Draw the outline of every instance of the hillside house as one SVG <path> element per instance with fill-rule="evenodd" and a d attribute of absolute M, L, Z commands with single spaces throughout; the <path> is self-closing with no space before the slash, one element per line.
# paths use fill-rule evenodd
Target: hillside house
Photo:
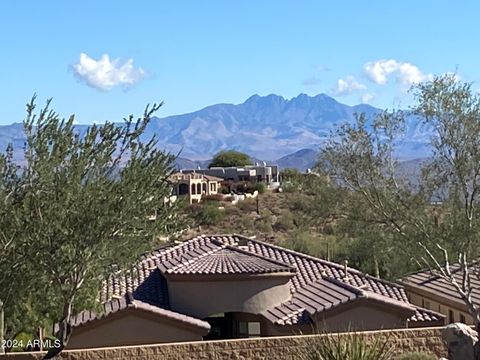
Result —
<path fill-rule="evenodd" d="M 437 274 L 429 270 L 424 270 L 408 275 L 401 280 L 402 285 L 404 286 L 411 303 L 422 307 L 436 311 L 445 315 L 448 323 L 460 322 L 471 325 L 475 324 L 472 317 L 468 313 L 467 307 L 453 285 L 444 280 Z M 472 274 L 471 281 L 471 286 L 473 287 L 472 296 L 473 302 L 480 307 L 480 281 L 476 274 L 478 274 L 480 269 L 480 265 L 475 263 L 470 269 Z M 463 274 L 458 264 L 452 264 L 450 268 L 457 282 L 462 285 L 463 279 Z"/>
<path fill-rule="evenodd" d="M 177 197 L 182 196 L 188 197 L 189 203 L 197 203 L 201 201 L 202 196 L 207 195 L 212 195 L 217 194 L 222 179 L 214 176 L 194 172 L 188 173 L 180 172 L 176 172 L 169 177 L 169 180 L 172 184 L 173 188 L 172 195 Z"/>
<path fill-rule="evenodd" d="M 366 275 L 354 269 L 240 235 L 202 236 L 184 242 L 164 247 L 142 256 L 132 271 L 113 274 L 103 284 L 102 300 L 104 311 L 101 315 L 87 310 L 74 317 L 73 332 L 68 348 L 81 348 L 199 340 L 307 334 L 322 330 L 333 331 L 386 329 L 443 325 L 444 315 L 410 303 L 402 286 Z"/>
<path fill-rule="evenodd" d="M 249 165 L 241 167 L 213 167 L 208 169 L 186 170 L 182 170 L 183 173 L 193 173 L 191 172 L 199 173 L 220 178 L 226 181 L 241 182 L 264 183 L 267 187 L 272 188 L 278 186 L 279 180 L 279 171 L 277 165 L 262 165 L 257 164 L 253 165 Z"/>

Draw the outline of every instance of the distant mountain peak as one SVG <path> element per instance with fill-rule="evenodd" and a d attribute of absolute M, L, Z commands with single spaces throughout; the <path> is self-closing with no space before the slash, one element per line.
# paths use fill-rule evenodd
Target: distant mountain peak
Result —
<path fill-rule="evenodd" d="M 293 164 L 302 158 L 302 166 L 310 166 L 314 154 L 311 150 L 294 154 L 301 149 L 317 149 L 323 144 L 335 127 L 343 123 L 354 121 L 354 113 L 365 112 L 369 117 L 380 111 L 369 105 L 346 106 L 326 94 L 309 95 L 302 93 L 290 99 L 274 94 L 262 96 L 257 94 L 250 96 L 243 104 L 218 104 L 209 106 L 195 112 L 169 117 L 152 119 L 142 138 L 149 139 L 155 134 L 158 140 L 158 147 L 176 154 L 181 151 L 180 156 L 193 160 L 204 160 L 210 158 L 219 151 L 225 149 L 234 149 L 247 153 L 253 157 L 267 161 L 278 159 L 290 155 L 283 162 Z M 407 158 L 422 156 L 426 148 L 429 138 L 423 129 L 415 125 L 419 122 L 409 116 L 408 128 L 409 132 L 406 144 L 402 150 L 402 157 Z M 0 126 L 0 149 L 5 149 L 8 143 L 13 143 L 15 148 L 22 150 L 25 138 L 22 125 Z M 85 132 L 88 127 L 75 126 Z"/>

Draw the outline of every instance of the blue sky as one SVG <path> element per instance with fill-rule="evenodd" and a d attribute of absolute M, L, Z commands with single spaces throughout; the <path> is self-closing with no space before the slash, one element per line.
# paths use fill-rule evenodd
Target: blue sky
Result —
<path fill-rule="evenodd" d="M 305 93 L 312 95 L 327 93 L 341 102 L 353 105 L 363 101 L 382 108 L 408 106 L 410 99 L 406 91 L 410 84 L 430 78 L 434 74 L 457 71 L 462 80 L 476 83 L 480 77 L 478 40 L 480 33 L 478 22 L 480 3 L 473 1 L 454 2 L 444 0 L 404 1 L 230 1 L 112 1 L 45 1 L 7 0 L 0 4 L 0 92 L 2 103 L 0 110 L 0 124 L 22 121 L 25 113 L 25 104 L 35 92 L 41 102 L 53 96 L 53 106 L 63 117 L 75 113 L 79 123 L 118 121 L 130 113 L 140 114 L 147 103 L 165 101 L 165 105 L 156 115 L 163 116 L 190 112 L 215 103 L 240 103 L 253 94 L 265 95 L 273 93 L 289 98 Z"/>

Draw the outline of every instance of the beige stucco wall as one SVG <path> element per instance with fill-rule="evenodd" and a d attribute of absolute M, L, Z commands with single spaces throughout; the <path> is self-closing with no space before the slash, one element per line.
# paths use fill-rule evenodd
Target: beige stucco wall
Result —
<path fill-rule="evenodd" d="M 168 289 L 170 297 L 170 306 L 175 311 L 193 316 L 201 319 L 214 314 L 228 312 L 242 312 L 258 314 L 266 310 L 287 300 L 291 297 L 289 281 L 290 277 L 275 275 L 271 276 L 256 275 L 247 277 L 243 280 L 223 280 L 203 281 L 197 277 L 196 279 L 189 281 L 179 281 L 168 278 Z"/>
<path fill-rule="evenodd" d="M 406 324 L 405 317 L 397 313 L 389 311 L 385 308 L 367 304 L 348 307 L 344 310 L 336 311 L 317 318 L 315 324 L 298 327 L 278 326 L 271 324 L 265 324 L 268 328 L 267 333 L 271 336 L 303 334 L 311 334 L 321 332 L 369 331 L 367 330 L 406 328 Z"/>
<path fill-rule="evenodd" d="M 69 343 L 68 348 L 72 349 L 81 348 L 104 347 L 147 344 L 156 343 L 165 343 L 179 341 L 193 341 L 203 339 L 199 329 L 190 328 L 177 322 L 167 320 L 156 315 L 150 314 L 140 310 L 131 309 L 133 310 L 125 310 L 120 313 L 112 315 L 102 320 L 96 321 L 78 328 L 74 329 Z"/>
<path fill-rule="evenodd" d="M 475 324 L 474 323 L 473 319 L 467 312 L 466 306 L 462 306 L 445 301 L 439 297 L 436 297 L 432 295 L 422 294 L 417 293 L 407 288 L 407 292 L 409 297 L 410 302 L 415 305 L 428 308 L 434 311 L 442 313 L 446 316 L 446 322 L 449 323 L 449 310 L 453 311 L 454 319 L 455 322 L 460 322 L 460 315 L 464 316 L 467 324 L 471 325 Z"/>
<path fill-rule="evenodd" d="M 318 325 L 320 328 L 326 327 L 327 330 L 332 332 L 341 331 L 345 331 L 349 329 L 354 330 L 370 330 L 387 329 L 402 328 L 406 327 L 405 315 L 403 317 L 398 313 L 389 311 L 385 308 L 382 308 L 371 305 L 364 305 L 360 306 L 355 306 L 347 310 L 319 320 Z"/>
<path fill-rule="evenodd" d="M 311 336 L 300 336 L 278 337 L 247 339 L 223 341 L 214 341 L 189 343 L 154 345 L 134 347 L 126 347 L 85 351 L 66 351 L 60 355 L 59 359 L 77 360 L 98 359 L 121 360 L 188 360 L 259 359 L 291 360 L 300 358 L 297 354 L 303 354 L 321 341 L 321 335 L 313 335 Z M 393 347 L 396 354 L 400 354 L 409 351 L 421 351 L 433 354 L 438 358 L 446 355 L 446 349 L 441 339 L 441 327 L 436 328 L 410 329 L 370 332 L 359 334 L 367 343 L 377 339 L 386 339 L 389 347 Z M 43 355 L 39 353 L 32 354 L 20 354 L 0 356 L 0 360 L 39 360 Z"/>

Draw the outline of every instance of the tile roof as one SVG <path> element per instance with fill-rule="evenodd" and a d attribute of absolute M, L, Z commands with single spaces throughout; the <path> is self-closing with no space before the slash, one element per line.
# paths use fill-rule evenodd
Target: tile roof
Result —
<path fill-rule="evenodd" d="M 311 316 L 353 301 L 364 299 L 396 307 L 400 310 L 408 313 L 414 315 L 416 309 L 410 304 L 381 295 L 368 290 L 352 286 L 332 278 L 321 278 L 300 289 L 295 293 L 291 300 L 265 312 L 264 316 L 274 323 L 281 325 L 289 325 L 301 322 Z M 310 316 L 298 317 L 303 311 Z"/>
<path fill-rule="evenodd" d="M 268 243 L 238 235 L 216 235 L 208 236 L 202 235 L 179 244 L 170 245 L 144 255 L 131 271 L 110 276 L 104 284 L 102 296 L 104 302 L 114 297 L 123 295 L 129 290 L 137 300 L 148 298 L 150 303 L 155 299 L 162 299 L 153 304 L 168 309 L 168 292 L 164 275 L 192 273 L 200 274 L 237 273 L 256 273 L 279 271 L 291 271 L 293 276 L 290 280 L 293 301 L 300 305 L 305 298 L 314 296 L 308 306 L 294 306 L 290 303 L 282 304 L 273 309 L 271 314 L 265 314 L 270 320 L 279 324 L 293 324 L 303 321 L 313 309 L 321 310 L 361 296 L 368 296 L 371 300 L 376 295 L 379 301 L 392 302 L 396 305 L 403 304 L 415 313 L 410 317 L 411 322 L 442 321 L 445 315 L 410 305 L 403 286 L 373 277 L 351 268 L 347 268 L 347 275 L 343 265 L 331 262 L 287 249 Z M 329 306 L 327 299 L 331 291 L 338 294 L 339 299 L 332 299 Z M 240 259 L 248 259 L 244 265 Z"/>
<path fill-rule="evenodd" d="M 103 319 L 115 313 L 129 309 L 136 309 L 141 310 L 172 320 L 176 321 L 208 331 L 210 330 L 210 326 L 208 322 L 163 308 L 135 299 L 131 293 L 128 293 L 121 297 L 112 299 L 109 301 L 103 304 L 103 312 L 99 314 L 92 311 L 83 311 L 73 317 L 71 323 L 72 327 L 78 327 L 97 320 Z"/>
<path fill-rule="evenodd" d="M 281 273 L 295 273 L 296 269 L 293 266 L 273 260 L 227 245 L 220 245 L 220 247 L 210 252 L 203 254 L 198 257 L 189 260 L 165 271 L 166 274 L 200 274 L 204 275 L 221 274 L 258 274 Z"/>
<path fill-rule="evenodd" d="M 409 275 L 403 278 L 401 281 L 405 286 L 419 289 L 432 294 L 432 295 L 449 300 L 463 306 L 464 302 L 456 290 L 455 287 L 442 278 L 439 274 L 428 270 L 424 270 Z M 476 305 L 480 305 L 480 277 L 475 274 L 480 272 L 480 263 L 474 263 L 470 268 L 473 276 L 471 276 L 471 285 L 473 289 L 472 294 L 472 300 Z M 463 273 L 459 264 L 452 264 L 450 268 L 454 277 L 459 284 L 462 284 L 463 280 Z"/>

